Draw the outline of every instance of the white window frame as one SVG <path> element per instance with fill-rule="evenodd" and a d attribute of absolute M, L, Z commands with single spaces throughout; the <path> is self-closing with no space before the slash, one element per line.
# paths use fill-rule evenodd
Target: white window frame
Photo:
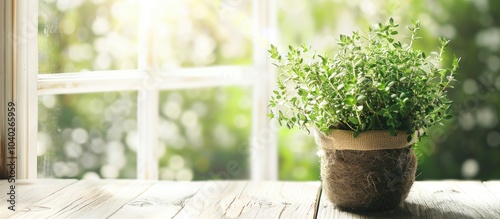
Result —
<path fill-rule="evenodd" d="M 278 165 L 276 137 L 276 125 L 267 118 L 269 97 L 275 82 L 275 73 L 268 59 L 267 50 L 270 43 L 276 43 L 276 26 L 275 1 L 252 0 L 252 32 L 253 63 L 249 66 L 225 66 L 194 68 L 181 68 L 164 75 L 154 71 L 154 64 L 148 50 L 148 36 L 152 28 L 145 25 L 139 27 L 139 57 L 137 70 L 98 71 L 89 72 L 50 74 L 38 74 L 38 41 L 37 37 L 38 1 L 20 0 L 5 0 L 0 5 L 0 11 L 5 16 L 0 16 L 0 28 L 5 34 L 0 39 L 0 76 L 3 82 L 0 92 L 0 121 L 6 120 L 6 104 L 10 101 L 16 102 L 18 115 L 16 131 L 17 147 L 17 179 L 37 179 L 37 171 L 38 95 L 55 94 L 69 94 L 93 92 L 106 92 L 128 90 L 138 90 L 137 119 L 140 146 L 137 150 L 137 179 L 158 179 L 158 159 L 156 151 L 158 147 L 158 125 L 159 117 L 158 108 L 160 90 L 195 88 L 212 86 L 241 85 L 251 86 L 253 92 L 252 129 L 249 143 L 251 174 L 252 180 L 277 180 Z M 139 23 L 147 23 L 149 7 L 153 4 L 144 4 L 139 13 Z M 6 151 L 6 121 L 0 124 L 2 151 Z M 215 4 L 226 4 L 221 0 L 217 0 Z M 0 154 L 2 159 L 6 159 L 6 154 Z"/>

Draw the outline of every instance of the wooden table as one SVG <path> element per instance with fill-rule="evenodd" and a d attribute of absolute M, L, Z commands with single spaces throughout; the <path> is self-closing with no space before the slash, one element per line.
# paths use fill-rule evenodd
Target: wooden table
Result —
<path fill-rule="evenodd" d="M 0 181 L 1 200 L 0 218 L 316 218 L 474 218 L 500 218 L 500 181 L 421 181 L 415 183 L 407 200 L 397 209 L 387 212 L 367 214 L 356 214 L 340 211 L 333 206 L 321 193 L 320 182 L 277 182 L 223 181 L 183 182 L 126 180 L 71 180 L 54 179 L 50 180 L 16 181 L 16 212 L 8 210 L 9 204 L 6 200 L 10 184 L 5 180 Z"/>

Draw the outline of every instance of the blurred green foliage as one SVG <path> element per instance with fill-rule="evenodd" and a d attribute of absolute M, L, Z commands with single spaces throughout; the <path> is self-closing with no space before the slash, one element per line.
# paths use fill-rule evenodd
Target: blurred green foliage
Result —
<path fill-rule="evenodd" d="M 500 2 L 493 0 L 372 0 L 313 0 L 309 1 L 277 0 L 279 39 L 281 45 L 294 45 L 307 44 L 320 51 L 328 52 L 336 49 L 336 39 L 339 34 L 349 34 L 354 30 L 364 30 L 366 26 L 392 17 L 404 27 L 413 19 L 419 19 L 426 28 L 420 32 L 424 39 L 415 44 L 424 50 L 435 49 L 439 43 L 433 40 L 441 36 L 451 39 L 450 52 L 462 58 L 457 78 L 460 82 L 449 96 L 455 103 L 455 120 L 429 131 L 430 137 L 419 144 L 419 166 L 417 179 L 499 179 L 500 177 L 500 128 L 498 123 L 500 86 Z M 70 95 L 41 95 L 39 103 L 39 143 L 38 172 L 40 177 L 81 178 L 136 178 L 137 126 L 137 92 L 111 92 Z M 176 180 L 200 180 L 218 178 L 242 179 L 249 177 L 247 148 L 250 141 L 252 91 L 245 87 L 215 87 L 202 89 L 162 91 L 160 95 L 159 121 L 160 145 L 160 178 Z M 40 0 L 39 39 L 39 73 L 77 72 L 91 70 L 137 69 L 138 0 L 108 0 L 76 1 Z M 155 50 L 160 54 L 161 68 L 222 65 L 231 64 L 248 65 L 252 62 L 251 38 L 234 23 L 235 14 L 249 16 L 251 7 L 249 0 L 224 1 L 219 5 L 206 1 L 170 1 L 158 9 L 171 11 L 159 20 L 165 25 L 158 28 L 159 40 Z M 279 158 L 279 178 L 283 180 L 319 180 L 319 162 L 316 154 L 317 148 L 313 138 L 303 131 L 280 128 L 278 132 Z M 233 174 L 221 174 L 234 160 L 241 169 Z"/>
<path fill-rule="evenodd" d="M 138 13 L 137 9 L 138 1 L 117 1 L 111 4 L 112 1 L 79 1 L 39 0 L 38 40 L 39 44 L 39 73 L 52 73 L 75 72 L 94 70 L 109 70 L 132 69 L 137 68 L 137 38 L 138 24 L 137 19 Z"/>
<path fill-rule="evenodd" d="M 68 178 L 99 177 L 103 175 L 109 178 L 136 178 L 136 154 L 133 142 L 137 127 L 136 122 L 137 92 L 108 92 L 104 93 L 55 95 L 44 95 L 39 97 L 38 170 L 38 176 L 42 178 L 49 177 Z"/>
<path fill-rule="evenodd" d="M 220 179 L 244 179 L 249 177 L 249 156 L 248 147 L 250 140 L 251 116 L 252 102 L 251 89 L 244 87 L 216 87 L 210 88 L 164 91 L 160 93 L 160 114 L 159 133 L 161 153 L 160 162 L 160 179 L 173 180 L 198 180 L 219 178 Z"/>
<path fill-rule="evenodd" d="M 449 48 L 462 58 L 460 69 L 457 79 L 462 83 L 449 94 L 455 102 L 455 119 L 444 128 L 432 129 L 431 138 L 421 144 L 427 152 L 422 155 L 420 165 L 421 179 L 450 178 L 467 178 L 487 180 L 500 178 L 500 125 L 497 120 L 500 112 L 500 57 L 500 2 L 495 0 L 473 1 L 460 0 L 458 1 L 440 1 L 433 10 L 429 9 L 429 17 L 438 25 L 440 30 L 448 33 L 453 38 Z"/>

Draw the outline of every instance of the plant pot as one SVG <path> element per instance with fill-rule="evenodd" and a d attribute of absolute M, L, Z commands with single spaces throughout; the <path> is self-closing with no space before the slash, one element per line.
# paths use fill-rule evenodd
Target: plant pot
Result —
<path fill-rule="evenodd" d="M 318 131 L 316 135 L 316 141 L 321 149 L 321 177 L 324 195 L 340 209 L 350 211 L 380 211 L 393 209 L 403 202 L 407 196 L 415 179 L 417 160 L 412 146 L 418 137 L 414 136 L 411 141 L 407 141 L 407 134 L 398 131 L 397 136 L 391 136 L 388 131 L 370 131 L 362 132 L 354 139 L 352 131 L 338 130 L 331 130 L 328 136 Z"/>

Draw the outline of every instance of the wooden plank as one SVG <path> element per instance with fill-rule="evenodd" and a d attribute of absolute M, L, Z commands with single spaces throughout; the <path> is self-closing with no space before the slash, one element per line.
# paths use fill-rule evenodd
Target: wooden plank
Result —
<path fill-rule="evenodd" d="M 319 182 L 258 182 L 238 181 L 234 182 L 222 181 L 209 181 L 200 190 L 174 218 L 313 218 L 315 207 L 315 201 L 319 186 Z"/>
<path fill-rule="evenodd" d="M 154 181 L 128 180 L 81 180 L 50 195 L 35 203 L 17 211 L 12 218 L 46 218 L 50 217 L 55 218 L 106 218 L 110 216 L 124 205 L 139 195 L 152 185 Z"/>
<path fill-rule="evenodd" d="M 72 184 L 77 182 L 77 180 L 67 179 L 44 179 L 42 180 L 16 180 L 15 184 L 16 188 L 15 192 L 16 194 L 16 211 L 29 210 L 29 209 L 34 210 L 42 207 L 34 204 L 39 201 L 55 193 Z M 7 217 L 13 215 L 15 212 L 8 210 L 9 203 L 5 200 L 1 200 L 0 209 L 0 214 L 3 217 Z M 3 193 L 8 193 L 10 185 L 7 180 L 2 180 L 0 183 L 0 191 Z M 5 194 L 0 197 L 5 197 L 7 198 Z"/>
<path fill-rule="evenodd" d="M 500 203 L 486 187 L 483 183 L 476 181 L 427 181 L 419 182 L 413 191 L 416 194 L 410 194 L 406 207 L 415 215 L 425 215 L 430 217 L 439 218 L 500 218 Z"/>
<path fill-rule="evenodd" d="M 315 207 L 315 201 L 320 182 L 260 182 L 238 181 L 181 182 L 126 180 L 100 180 L 96 181 L 52 180 L 17 181 L 17 190 L 16 213 L 7 209 L 7 202 L 1 202 L 0 214 L 2 218 L 106 218 L 110 217 L 115 218 L 313 218 Z M 491 181 L 482 183 L 478 181 L 423 181 L 415 183 L 406 201 L 395 210 L 385 212 L 358 214 L 340 211 L 321 194 L 320 198 L 318 218 L 486 218 L 500 218 L 500 181 Z M 7 191 L 9 184 L 4 179 L 0 184 L 1 191 Z"/>
<path fill-rule="evenodd" d="M 184 208 L 185 204 L 190 201 L 190 198 L 194 196 L 206 182 L 181 182 L 161 181 L 156 183 L 150 187 L 143 193 L 134 199 L 130 201 L 111 216 L 111 218 L 115 218 L 119 219 L 124 218 L 171 218 L 178 214 L 179 211 Z"/>
<path fill-rule="evenodd" d="M 396 209 L 386 212 L 358 214 L 345 212 L 338 209 L 322 195 L 318 214 L 318 218 L 329 218 L 333 217 L 344 218 L 385 218 L 389 217 L 394 218 L 486 218 L 500 218 L 500 202 L 483 183 L 475 181 L 421 181 L 414 184 L 406 201 Z"/>
<path fill-rule="evenodd" d="M 498 199 L 498 203 L 500 203 L 500 181 L 486 181 L 482 183 L 486 186 L 486 187 L 492 194 L 494 196 Z"/>

